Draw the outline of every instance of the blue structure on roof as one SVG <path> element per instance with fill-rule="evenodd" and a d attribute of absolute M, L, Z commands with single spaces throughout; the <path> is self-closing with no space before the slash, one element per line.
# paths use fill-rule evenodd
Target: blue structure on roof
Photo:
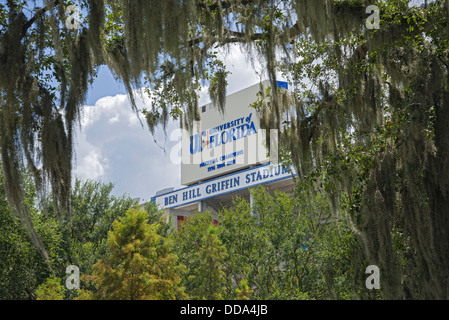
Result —
<path fill-rule="evenodd" d="M 280 89 L 284 89 L 288 90 L 288 83 L 283 81 L 277 81 L 277 84 Z"/>

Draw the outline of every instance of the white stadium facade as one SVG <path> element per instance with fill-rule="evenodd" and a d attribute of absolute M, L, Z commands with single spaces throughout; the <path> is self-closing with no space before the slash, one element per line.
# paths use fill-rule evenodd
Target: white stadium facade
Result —
<path fill-rule="evenodd" d="M 263 184 L 270 191 L 279 190 L 291 194 L 294 184 L 291 169 L 283 167 L 277 163 L 277 132 L 270 132 L 270 145 L 272 152 L 268 155 L 265 139 L 265 130 L 261 129 L 256 110 L 250 105 L 256 101 L 258 93 L 268 86 L 268 80 L 227 96 L 224 113 L 220 112 L 212 103 L 200 107 L 201 121 L 194 124 L 192 132 L 180 129 L 179 159 L 181 174 L 181 184 L 186 186 L 180 189 L 168 188 L 158 191 L 150 200 L 164 210 L 167 216 L 171 218 L 175 228 L 179 229 L 179 225 L 188 217 L 192 217 L 198 212 L 211 211 L 215 216 L 215 222 L 219 223 L 216 213 L 224 207 L 230 207 L 235 197 L 246 198 L 251 204 L 250 188 Z M 278 87 L 288 90 L 287 83 L 278 81 Z"/>

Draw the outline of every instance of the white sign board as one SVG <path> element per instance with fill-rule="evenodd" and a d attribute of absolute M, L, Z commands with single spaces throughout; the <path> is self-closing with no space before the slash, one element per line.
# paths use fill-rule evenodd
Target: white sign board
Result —
<path fill-rule="evenodd" d="M 249 106 L 257 100 L 257 95 L 261 88 L 259 83 L 226 97 L 224 115 L 211 103 L 200 108 L 202 121 L 195 123 L 193 133 L 189 134 L 184 131 L 182 139 L 181 185 L 189 185 L 228 173 L 244 169 L 254 165 L 263 164 L 268 162 L 265 140 L 265 131 L 260 129 L 260 124 L 255 109 Z M 263 88 L 269 87 L 268 81 L 264 81 Z M 286 82 L 277 84 L 285 88 Z"/>
<path fill-rule="evenodd" d="M 152 201 L 158 205 L 162 209 L 174 208 L 203 200 L 224 194 L 237 191 L 242 189 L 246 189 L 258 185 L 285 179 L 291 178 L 292 174 L 289 167 L 283 167 L 280 165 L 275 165 L 265 164 L 260 166 L 233 173 L 190 186 L 153 197 Z"/>

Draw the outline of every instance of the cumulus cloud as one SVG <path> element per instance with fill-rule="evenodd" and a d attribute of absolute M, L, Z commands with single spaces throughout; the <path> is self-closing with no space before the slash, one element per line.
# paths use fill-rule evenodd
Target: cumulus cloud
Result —
<path fill-rule="evenodd" d="M 139 197 L 147 201 L 159 190 L 170 186 L 179 187 L 180 167 L 170 162 L 169 151 L 172 146 L 170 141 L 161 130 L 157 130 L 154 138 L 151 134 L 145 124 L 131 108 L 128 96 L 120 95 L 104 97 L 98 100 L 94 106 L 84 106 L 81 121 L 81 129 L 77 132 L 76 149 L 76 159 L 74 167 L 74 175 L 84 180 L 89 178 L 107 182 L 112 182 L 116 185 L 114 191 L 116 195 L 128 194 L 134 197 Z M 146 102 L 144 96 L 137 96 L 137 103 L 139 108 L 143 108 Z M 173 122 L 169 126 L 169 130 L 173 130 L 176 126 Z"/>
<path fill-rule="evenodd" d="M 97 150 L 92 150 L 82 158 L 78 166 L 74 169 L 74 174 L 83 180 L 90 179 L 97 179 L 103 176 L 105 168 L 108 162 L 106 158 L 102 158 Z"/>
<path fill-rule="evenodd" d="M 76 159 L 74 165 L 74 174 L 82 179 L 94 179 L 115 184 L 114 193 L 118 195 L 127 193 L 133 197 L 139 197 L 147 201 L 158 191 L 169 187 L 180 188 L 180 165 L 173 162 L 170 158 L 170 152 L 179 141 L 170 141 L 170 133 L 178 127 L 177 123 L 169 122 L 166 136 L 161 128 L 157 129 L 153 138 L 144 121 L 143 117 L 139 118 L 132 109 L 127 94 L 118 94 L 114 96 L 106 96 L 99 99 L 91 106 L 84 105 L 81 120 L 81 129 L 77 132 L 76 149 Z M 261 80 L 259 76 L 263 71 L 254 72 L 251 65 L 237 47 L 233 47 L 226 55 L 221 55 L 231 73 L 228 79 L 228 94 L 232 93 L 250 86 Z M 136 101 L 138 108 L 149 107 L 150 102 L 148 97 L 144 94 L 136 94 Z M 200 105 L 210 102 L 206 86 L 200 93 Z M 264 70 L 260 64 L 257 68 Z"/>

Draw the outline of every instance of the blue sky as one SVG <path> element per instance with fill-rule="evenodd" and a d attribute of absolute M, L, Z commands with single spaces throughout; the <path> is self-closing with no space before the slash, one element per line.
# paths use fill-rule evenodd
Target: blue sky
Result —
<path fill-rule="evenodd" d="M 120 82 L 115 79 L 110 71 L 106 66 L 101 66 L 98 71 L 98 76 L 90 88 L 87 96 L 86 105 L 94 105 L 97 100 L 103 97 L 108 96 L 114 96 L 117 94 L 126 94 L 126 91 L 124 87 Z"/>
<path fill-rule="evenodd" d="M 140 122 L 136 114 L 132 110 L 124 86 L 114 79 L 107 67 L 99 68 L 98 76 L 89 90 L 81 121 L 81 129 L 77 133 L 75 144 L 75 152 L 74 175 L 82 180 L 89 179 L 115 183 L 114 194 L 118 195 L 127 194 L 134 198 L 140 198 L 147 202 L 159 190 L 170 187 L 180 188 L 180 166 L 172 163 L 170 159 L 170 149 L 176 145 L 177 141 L 170 141 L 170 132 L 178 127 L 177 123 L 171 122 L 167 129 L 167 136 L 160 127 L 153 138 L 142 118 Z M 228 79 L 229 85 L 227 89 L 228 94 L 238 91 L 256 83 L 261 79 L 238 48 L 232 48 L 225 60 L 228 69 L 231 73 Z M 149 100 L 144 96 L 138 96 L 137 101 L 139 108 L 149 104 Z M 200 104 L 209 102 L 206 87 L 201 94 Z"/>

